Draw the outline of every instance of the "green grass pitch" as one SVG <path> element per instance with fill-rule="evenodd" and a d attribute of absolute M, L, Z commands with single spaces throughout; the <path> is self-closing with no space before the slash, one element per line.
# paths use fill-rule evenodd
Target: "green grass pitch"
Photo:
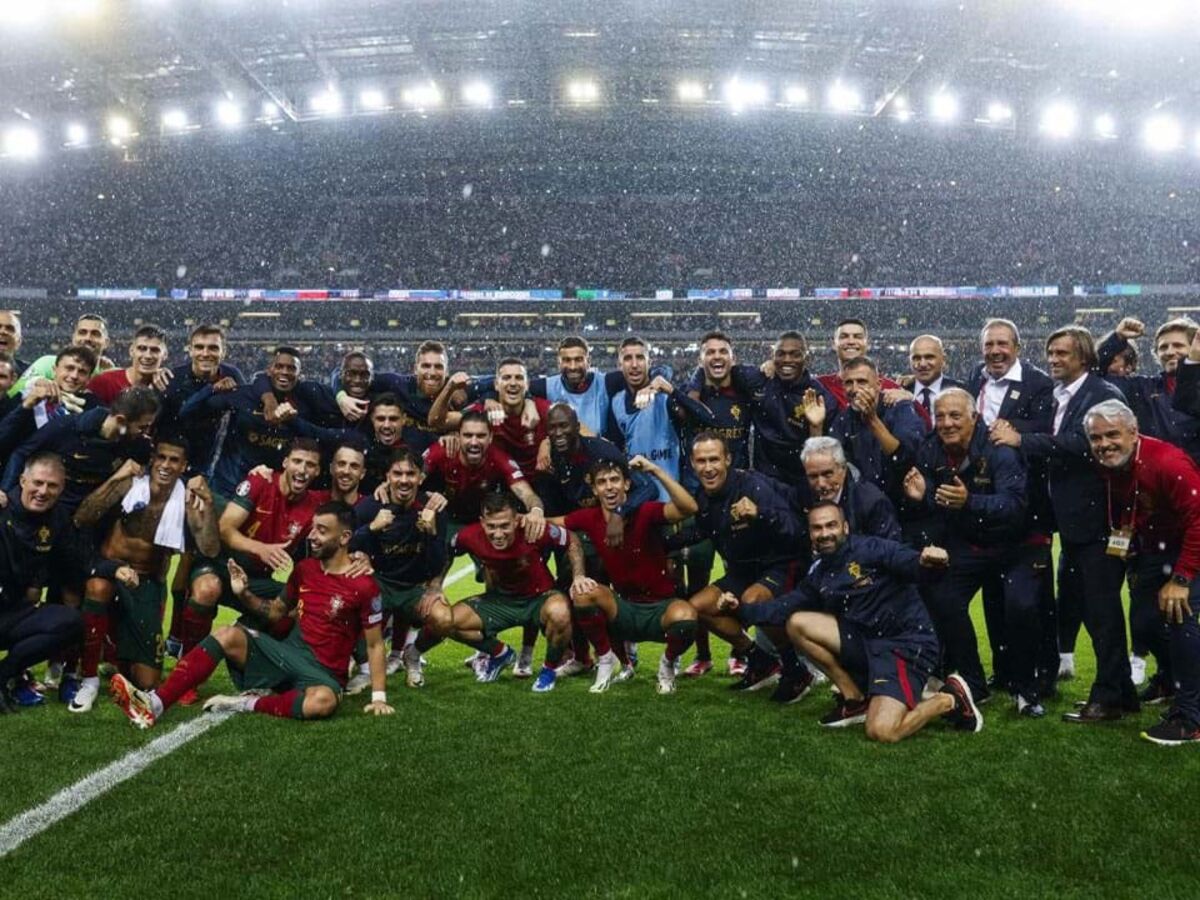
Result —
<path fill-rule="evenodd" d="M 660 646 L 643 645 L 638 678 L 597 697 L 587 694 L 588 680 L 570 679 L 543 697 L 507 674 L 494 685 L 478 685 L 461 665 L 465 649 L 449 643 L 432 652 L 425 690 L 407 690 L 398 675 L 388 684 L 397 715 L 389 720 L 364 717 L 362 697 L 348 698 L 334 720 L 309 724 L 240 715 L 214 728 L 0 859 L 0 897 L 527 897 L 1014 896 L 1195 896 L 1195 790 L 1200 781 L 1200 756 L 1190 748 L 1160 749 L 1136 738 L 1159 715 L 1154 709 L 1117 724 L 1079 729 L 1058 720 L 1090 682 L 1091 653 L 1082 637 L 1079 674 L 1040 722 L 1023 720 L 999 697 L 985 708 L 985 731 L 974 736 L 936 725 L 896 747 L 872 746 L 858 729 L 828 732 L 815 724 L 831 703 L 823 687 L 795 706 L 775 708 L 762 693 L 735 697 L 722 674 L 681 681 L 677 695 L 659 698 L 652 687 Z M 136 732 L 106 701 L 89 715 L 73 717 L 58 703 L 1 720 L 0 824 L 200 712 L 176 709 L 153 733 Z M 204 693 L 231 689 L 223 667 Z M 474 591 L 469 577 L 450 589 L 456 599 Z"/>

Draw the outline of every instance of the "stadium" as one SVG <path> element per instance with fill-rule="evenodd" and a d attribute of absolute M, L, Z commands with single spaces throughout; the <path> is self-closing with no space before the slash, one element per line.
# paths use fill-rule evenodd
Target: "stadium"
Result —
<path fill-rule="evenodd" d="M 1189 597 L 1200 548 L 1200 412 L 1200 214 L 1200 10 L 1184 0 L 618 2 L 609 4 L 404 0 L 0 0 L 0 574 L 0 732 L 10 756 L 0 797 L 0 896 L 460 896 L 913 896 L 1192 893 L 1187 792 L 1200 766 L 1185 744 L 1200 741 L 1200 629 Z M 511 468 L 467 485 L 473 439 Z M 335 593 L 309 626 L 301 591 Z M 566 358 L 581 349 L 588 374 L 573 389 Z M 335 466 L 345 453 L 360 458 L 350 489 Z M 375 420 L 379 408 L 397 410 L 398 438 Z M 842 471 L 827 491 L 818 461 Z M 268 657 L 283 675 L 254 682 Z"/>

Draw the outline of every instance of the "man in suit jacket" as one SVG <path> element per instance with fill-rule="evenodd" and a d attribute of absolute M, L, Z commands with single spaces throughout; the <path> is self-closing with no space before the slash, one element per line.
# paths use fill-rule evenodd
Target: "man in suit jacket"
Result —
<path fill-rule="evenodd" d="M 953 387 L 965 388 L 965 384 L 944 374 L 946 360 L 943 341 L 935 335 L 925 334 L 914 339 L 910 345 L 909 355 L 911 374 L 901 378 L 901 385 L 912 393 L 918 411 L 932 424 L 934 404 L 942 392 Z"/>
<path fill-rule="evenodd" d="M 1105 483 L 1096 469 L 1084 423 L 1084 414 L 1096 404 L 1110 399 L 1124 400 L 1119 390 L 1093 372 L 1098 361 L 1092 336 L 1084 327 L 1068 326 L 1051 333 L 1046 345 L 1047 364 L 1054 382 L 1055 408 L 1051 433 L 1021 433 L 1001 419 L 992 428 L 993 442 L 1021 448 L 1028 459 L 1047 459 L 1050 497 L 1060 537 L 1066 582 L 1060 582 L 1060 596 L 1065 584 L 1081 595 L 1083 618 L 1095 648 L 1097 671 L 1087 703 L 1080 710 L 1063 715 L 1067 722 L 1088 723 L 1117 719 L 1139 707 L 1131 677 L 1121 596 L 1125 562 L 1116 526 L 1105 513 L 1108 506 Z"/>
<path fill-rule="evenodd" d="M 1010 319 L 992 318 L 985 323 L 980 334 L 981 360 L 968 375 L 966 389 L 975 398 L 981 421 L 990 429 L 998 419 L 1010 423 L 1019 433 L 1050 432 L 1054 412 L 1053 381 L 1045 371 L 1020 358 L 1021 343 L 1018 328 Z M 1037 577 L 1042 643 L 1038 653 L 1037 673 L 1038 693 L 1043 699 L 1053 695 L 1061 664 L 1068 668 L 1064 675 L 1073 675 L 1073 645 L 1079 627 L 1078 614 L 1069 630 L 1071 654 L 1061 661 L 1059 654 L 1063 622 L 1056 612 L 1051 551 L 1054 523 L 1047 487 L 1046 461 L 1034 459 L 1027 461 L 1027 500 L 1028 532 L 1025 540 L 1035 549 L 1033 565 Z M 1007 646 L 1003 638 L 1007 630 L 1003 586 L 992 579 L 984 582 L 983 604 L 993 662 L 993 686 L 1003 689 L 1012 685 L 1012 674 L 1007 664 Z"/>

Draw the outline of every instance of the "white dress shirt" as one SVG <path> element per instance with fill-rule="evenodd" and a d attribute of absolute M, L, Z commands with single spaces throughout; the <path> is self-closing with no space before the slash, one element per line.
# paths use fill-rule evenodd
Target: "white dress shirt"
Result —
<path fill-rule="evenodd" d="M 990 426 L 999 416 L 1001 407 L 1011 385 L 1021 383 L 1023 376 L 1021 363 L 1019 358 L 1002 378 L 995 379 L 986 374 L 981 397 L 980 412 L 986 425 Z"/>
<path fill-rule="evenodd" d="M 1053 394 L 1056 404 L 1053 426 L 1053 434 L 1057 435 L 1061 426 L 1068 404 L 1081 387 L 1088 374 L 1086 371 L 1070 384 L 1056 384 L 1053 390 Z"/>
<path fill-rule="evenodd" d="M 913 386 L 917 404 L 927 408 L 932 416 L 935 402 L 944 389 L 943 384 L 944 376 L 940 374 L 936 380 L 927 385 L 922 384 L 919 380 L 915 381 Z M 929 398 L 926 404 L 926 397 Z"/>

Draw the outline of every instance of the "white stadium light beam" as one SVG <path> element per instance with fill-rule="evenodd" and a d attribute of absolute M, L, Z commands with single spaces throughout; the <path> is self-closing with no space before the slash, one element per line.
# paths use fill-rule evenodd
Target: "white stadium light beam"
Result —
<path fill-rule="evenodd" d="M 383 91 L 376 88 L 368 88 L 362 90 L 359 95 L 358 102 L 361 109 L 369 111 L 376 111 L 385 109 L 387 106 L 387 98 Z"/>
<path fill-rule="evenodd" d="M 131 137 L 133 133 L 133 128 L 132 124 L 128 118 L 122 115 L 115 115 L 110 117 L 107 123 L 107 132 L 111 140 L 116 143 L 124 141 Z"/>
<path fill-rule="evenodd" d="M 402 98 L 405 104 L 417 109 L 427 109 L 440 106 L 442 102 L 441 89 L 434 83 L 430 82 L 423 84 L 419 84 L 406 89 L 402 93 Z"/>
<path fill-rule="evenodd" d="M 1012 108 L 1007 104 L 1000 101 L 993 101 L 987 106 L 986 117 L 989 122 L 997 124 L 1006 122 L 1012 119 L 1013 113 Z"/>
<path fill-rule="evenodd" d="M 1071 104 L 1061 101 L 1056 101 L 1047 105 L 1043 111 L 1039 124 L 1039 130 L 1044 134 L 1054 139 L 1060 140 L 1069 138 L 1074 135 L 1078 125 L 1078 114 L 1076 110 Z"/>
<path fill-rule="evenodd" d="M 188 124 L 188 118 L 184 111 L 177 109 L 166 110 L 162 116 L 162 124 L 165 129 L 175 131 L 182 130 L 186 128 Z"/>
<path fill-rule="evenodd" d="M 494 91 L 491 85 L 484 81 L 478 79 L 466 83 L 462 89 L 462 101 L 469 106 L 484 108 L 492 106 L 495 99 Z"/>
<path fill-rule="evenodd" d="M 1117 136 L 1115 119 L 1111 114 L 1104 113 L 1097 116 L 1093 123 L 1094 132 L 1097 137 L 1104 139 L 1111 139 Z"/>
<path fill-rule="evenodd" d="M 946 123 L 951 123 L 958 117 L 960 106 L 958 99 L 952 94 L 944 91 L 939 91 L 931 97 L 929 109 L 931 117 L 937 122 Z"/>
<path fill-rule="evenodd" d="M 704 84 L 698 81 L 692 80 L 684 80 L 679 83 L 677 87 L 677 95 L 679 100 L 685 102 L 700 102 L 704 100 L 706 96 L 706 89 Z"/>
<path fill-rule="evenodd" d="M 224 127 L 230 128 L 235 127 L 241 123 L 243 119 L 243 112 L 241 106 L 233 100 L 225 99 L 218 102 L 215 108 L 215 114 L 217 122 Z"/>
<path fill-rule="evenodd" d="M 310 106 L 312 110 L 322 115 L 336 115 L 342 110 L 344 101 L 341 94 L 333 88 L 329 88 L 314 95 L 310 100 Z"/>
<path fill-rule="evenodd" d="M 282 114 L 282 110 L 276 102 L 268 99 L 263 102 L 262 107 L 262 118 L 269 120 L 273 120 L 281 118 Z"/>
<path fill-rule="evenodd" d="M 761 82 L 744 80 L 736 76 L 725 83 L 723 90 L 723 95 L 726 102 L 735 113 L 750 107 L 756 107 L 765 105 L 769 97 L 767 86 Z"/>
<path fill-rule="evenodd" d="M 566 90 L 567 99 L 575 103 L 589 103 L 597 101 L 599 97 L 599 86 L 594 80 L 586 79 L 573 79 L 567 83 Z"/>
<path fill-rule="evenodd" d="M 24 125 L 18 125 L 9 128 L 4 132 L 2 144 L 4 155 L 16 159 L 26 160 L 36 157 L 40 151 L 40 136 L 34 128 Z"/>
<path fill-rule="evenodd" d="M 802 106 L 807 105 L 810 99 L 809 91 L 805 86 L 792 84 L 786 87 L 784 93 L 784 99 L 787 104 L 793 106 Z"/>
<path fill-rule="evenodd" d="M 66 129 L 66 133 L 67 143 L 73 145 L 81 145 L 87 142 L 88 138 L 88 130 L 82 123 L 70 123 Z"/>
<path fill-rule="evenodd" d="M 1144 125 L 1142 133 L 1143 142 L 1148 149 L 1155 152 L 1170 152 L 1180 148 L 1183 141 L 1183 127 L 1178 119 L 1168 114 L 1156 114 L 1147 119 Z"/>
<path fill-rule="evenodd" d="M 858 90 L 840 81 L 834 82 L 830 87 L 827 94 L 827 103 L 835 112 L 854 112 L 862 108 L 862 98 Z"/>

